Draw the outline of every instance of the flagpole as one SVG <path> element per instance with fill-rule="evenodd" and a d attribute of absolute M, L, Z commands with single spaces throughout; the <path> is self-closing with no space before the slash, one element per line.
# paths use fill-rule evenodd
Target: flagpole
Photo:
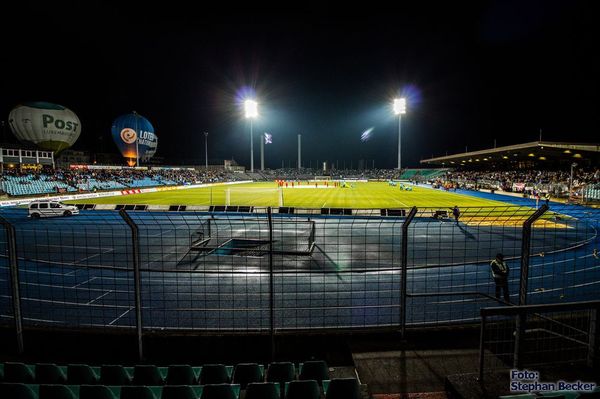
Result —
<path fill-rule="evenodd" d="M 260 150 L 261 152 L 261 171 L 264 171 L 264 150 L 265 138 L 265 134 L 263 134 L 261 138 L 261 146 Z"/>

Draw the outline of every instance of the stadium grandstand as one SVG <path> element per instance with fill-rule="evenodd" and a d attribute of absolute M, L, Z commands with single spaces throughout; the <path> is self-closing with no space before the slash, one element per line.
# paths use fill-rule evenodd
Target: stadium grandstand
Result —
<path fill-rule="evenodd" d="M 531 142 L 449 155 L 421 160 L 421 165 L 455 167 L 464 166 L 485 168 L 502 167 L 516 169 L 523 169 L 539 167 L 548 168 L 569 167 L 572 162 L 576 162 L 581 166 L 587 167 L 596 166 L 600 163 L 600 144 L 595 143 L 591 144 L 562 142 L 554 142 L 540 141 Z"/>

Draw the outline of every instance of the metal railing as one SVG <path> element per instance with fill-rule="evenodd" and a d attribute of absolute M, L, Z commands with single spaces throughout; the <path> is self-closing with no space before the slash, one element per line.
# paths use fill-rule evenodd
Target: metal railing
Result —
<path fill-rule="evenodd" d="M 503 253 L 511 269 L 509 284 L 512 303 L 558 303 L 568 301 L 598 299 L 597 285 L 600 281 L 597 229 L 600 222 L 600 210 L 571 206 L 534 209 L 527 206 L 464 208 L 457 222 L 449 208 L 425 208 L 369 210 L 243 208 L 249 212 L 149 211 L 84 211 L 77 217 L 29 220 L 24 209 L 4 210 L 1 215 L 0 244 L 4 254 L 0 259 L 0 324 L 14 325 L 19 351 L 23 350 L 23 329 L 29 327 L 62 328 L 125 329 L 136 333 L 139 356 L 143 356 L 143 335 L 148 332 L 191 331 L 208 334 L 253 333 L 274 336 L 290 332 L 372 329 L 394 329 L 404 334 L 407 327 L 479 322 L 481 308 L 504 303 L 495 297 L 489 264 L 497 252 Z"/>
<path fill-rule="evenodd" d="M 597 366 L 600 325 L 599 313 L 600 300 L 552 304 L 525 305 L 506 307 L 490 307 L 481 309 L 479 364 L 479 381 L 483 382 L 486 371 L 512 368 L 516 369 L 547 364 L 556 364 L 565 363 L 570 364 L 581 363 L 591 367 Z"/>

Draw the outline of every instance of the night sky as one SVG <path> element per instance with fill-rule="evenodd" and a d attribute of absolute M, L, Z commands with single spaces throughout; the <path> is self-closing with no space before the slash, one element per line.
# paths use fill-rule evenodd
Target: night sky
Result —
<path fill-rule="evenodd" d="M 50 101 L 69 107 L 80 117 L 83 129 L 75 149 L 117 153 L 109 132 L 113 118 L 134 110 L 152 121 L 159 139 L 158 153 L 168 164 L 204 164 L 204 131 L 209 132 L 209 157 L 212 163 L 232 158 L 249 167 L 249 125 L 244 118 L 240 100 L 253 92 L 259 104 L 260 118 L 255 121 L 255 166 L 259 166 L 259 133 L 270 132 L 274 142 L 266 148 L 266 167 L 278 167 L 296 159 L 297 134 L 302 133 L 304 161 L 326 160 L 356 163 L 359 158 L 374 159 L 377 167 L 396 167 L 397 121 L 390 108 L 393 97 L 406 95 L 409 107 L 402 121 L 404 163 L 417 167 L 419 160 L 435 155 L 492 147 L 495 138 L 499 146 L 537 140 L 541 128 L 545 140 L 599 142 L 600 17 L 592 1 L 397 2 L 393 8 L 368 8 L 367 2 L 356 8 L 341 4 L 290 9 L 263 7 L 244 8 L 224 2 L 222 9 L 207 8 L 203 2 L 166 2 L 132 5 L 88 1 L 31 3 L 25 1 L 9 7 L 3 2 L 0 29 L 0 112 L 4 121 L 15 104 L 27 101 Z M 369 141 L 361 142 L 361 132 L 373 127 Z M 10 132 L 4 132 L 2 142 L 15 142 Z"/>

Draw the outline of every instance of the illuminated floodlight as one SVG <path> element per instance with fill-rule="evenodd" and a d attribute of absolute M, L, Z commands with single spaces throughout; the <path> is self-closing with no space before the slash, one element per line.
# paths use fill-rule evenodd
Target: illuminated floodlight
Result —
<path fill-rule="evenodd" d="M 406 99 L 404 98 L 396 98 L 398 99 L 394 99 L 393 106 L 394 112 L 396 115 L 405 114 L 406 112 Z"/>
<path fill-rule="evenodd" d="M 245 116 L 247 118 L 254 118 L 258 116 L 258 111 L 257 102 L 253 100 L 247 100 L 244 102 Z"/>

